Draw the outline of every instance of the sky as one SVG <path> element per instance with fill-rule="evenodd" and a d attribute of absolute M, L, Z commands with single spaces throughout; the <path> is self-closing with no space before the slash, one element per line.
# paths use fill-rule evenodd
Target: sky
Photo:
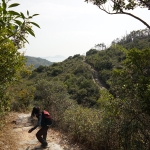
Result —
<path fill-rule="evenodd" d="M 130 33 L 130 31 L 144 29 L 147 27 L 137 20 L 132 17 L 125 15 L 111 15 L 107 14 L 91 3 L 87 3 L 82 0 L 12 0 L 11 3 L 18 3 L 20 4 L 15 10 L 26 13 L 27 9 L 29 11 L 30 15 L 35 14 L 41 14 L 38 16 L 34 17 L 32 21 L 33 21 L 40 25 L 40 29 L 36 27 L 32 27 L 35 33 L 35 37 L 30 36 L 27 38 L 30 44 L 26 44 L 23 50 L 26 56 L 40 57 L 42 58 L 50 56 L 52 57 L 56 55 L 61 55 L 65 57 L 73 56 L 77 54 L 84 54 L 92 48 L 97 44 L 101 43 L 105 43 L 108 48 L 114 39 L 119 38 L 125 35 Z M 136 9 L 133 13 L 141 18 L 150 24 L 150 10 L 146 9 Z"/>

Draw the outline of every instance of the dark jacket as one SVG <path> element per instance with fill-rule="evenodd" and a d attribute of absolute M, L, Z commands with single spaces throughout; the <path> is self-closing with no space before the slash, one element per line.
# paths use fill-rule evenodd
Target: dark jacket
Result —
<path fill-rule="evenodd" d="M 45 119 L 42 114 L 44 112 L 42 112 L 37 115 L 36 116 L 38 119 L 37 124 L 30 130 L 32 131 L 36 129 L 37 127 L 41 126 L 42 127 L 46 127 L 47 125 L 45 121 Z"/>

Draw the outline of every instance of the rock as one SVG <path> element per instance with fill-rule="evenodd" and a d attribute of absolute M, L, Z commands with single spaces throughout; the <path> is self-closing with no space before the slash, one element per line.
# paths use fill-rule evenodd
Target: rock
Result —
<path fill-rule="evenodd" d="M 34 139 L 30 141 L 29 140 L 28 144 L 33 145 L 38 143 L 38 140 L 36 139 Z"/>
<path fill-rule="evenodd" d="M 14 128 L 13 131 L 16 132 L 21 132 L 22 130 L 22 128 Z"/>
<path fill-rule="evenodd" d="M 61 146 L 57 144 L 52 142 L 53 143 L 50 143 L 48 144 L 49 150 L 64 150 L 60 147 Z"/>
<path fill-rule="evenodd" d="M 19 114 L 18 117 L 18 118 L 22 119 L 23 118 L 28 118 L 32 115 L 31 114 L 27 114 L 21 113 L 23 114 Z"/>
<path fill-rule="evenodd" d="M 26 127 L 28 127 L 34 125 L 31 123 L 27 123 L 23 125 Z"/>
<path fill-rule="evenodd" d="M 28 141 L 21 141 L 19 144 L 21 145 L 28 144 Z"/>
<path fill-rule="evenodd" d="M 31 129 L 31 125 L 30 127 L 23 127 L 22 130 L 27 131 L 25 130 L 30 130 Z"/>

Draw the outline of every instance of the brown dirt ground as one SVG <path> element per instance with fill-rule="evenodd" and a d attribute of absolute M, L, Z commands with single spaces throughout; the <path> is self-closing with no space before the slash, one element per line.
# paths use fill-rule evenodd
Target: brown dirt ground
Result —
<path fill-rule="evenodd" d="M 37 140 L 35 135 L 38 130 L 39 129 L 35 129 L 32 133 L 28 133 L 28 131 L 31 127 L 32 126 L 26 127 L 20 127 L 16 125 L 16 121 L 18 117 L 19 113 L 13 112 L 14 113 L 9 113 L 4 120 L 6 124 L 4 126 L 0 132 L 0 150 L 31 150 L 31 149 L 33 150 L 35 147 L 40 145 L 40 144 Z M 51 128 L 48 130 L 47 141 L 50 146 L 46 149 L 49 150 L 88 150 L 83 147 L 83 146 L 73 142 L 71 140 L 67 135 L 53 128 Z"/>

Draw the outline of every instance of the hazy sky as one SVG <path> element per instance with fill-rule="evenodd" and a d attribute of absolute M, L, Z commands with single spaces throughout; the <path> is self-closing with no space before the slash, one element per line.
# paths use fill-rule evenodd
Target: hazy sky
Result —
<path fill-rule="evenodd" d="M 58 55 L 62 55 L 66 57 L 75 55 L 76 54 L 84 54 L 93 47 L 97 44 L 104 42 L 108 47 L 112 41 L 117 38 L 120 38 L 131 31 L 136 30 L 143 29 L 147 28 L 142 23 L 135 19 L 129 16 L 125 15 L 109 15 L 99 9 L 91 3 L 87 3 L 82 0 L 12 0 L 11 2 L 16 3 L 14 2 L 20 3 L 20 6 L 16 9 L 25 13 L 27 9 L 31 14 L 39 13 L 40 15 L 36 17 L 32 20 L 40 25 L 41 29 L 34 27 L 33 29 L 35 32 L 36 38 L 29 36 L 28 38 L 29 42 L 24 50 L 25 51 L 25 55 L 37 57 L 53 56 Z M 133 12 L 150 24 L 150 10 L 146 9 L 136 10 Z"/>

